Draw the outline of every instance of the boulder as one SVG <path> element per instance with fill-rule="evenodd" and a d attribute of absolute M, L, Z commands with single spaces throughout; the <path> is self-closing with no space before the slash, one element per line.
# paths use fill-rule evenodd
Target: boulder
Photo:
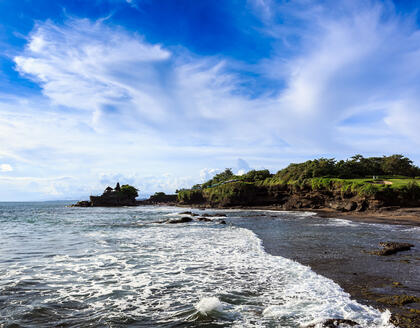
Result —
<path fill-rule="evenodd" d="M 194 213 L 190 211 L 186 211 L 184 212 L 178 213 L 182 215 L 199 216 L 199 214 Z"/>
<path fill-rule="evenodd" d="M 170 224 L 187 223 L 192 221 L 194 220 L 190 217 L 183 217 L 179 219 L 174 219 L 166 221 L 166 223 Z"/>
<path fill-rule="evenodd" d="M 90 201 L 79 201 L 75 204 L 71 206 L 78 207 L 91 207 L 92 205 Z"/>
<path fill-rule="evenodd" d="M 327 319 L 321 323 L 322 325 L 322 327 L 329 328 L 337 328 L 341 327 L 350 326 L 350 327 L 359 325 L 358 323 L 352 320 L 346 319 Z M 307 326 L 307 328 L 313 328 L 317 326 L 317 324 L 315 324 Z"/>
<path fill-rule="evenodd" d="M 352 211 L 356 210 L 358 205 L 357 204 L 356 202 L 352 201 L 347 201 L 344 206 L 344 210 L 347 211 Z"/>
<path fill-rule="evenodd" d="M 206 222 L 210 222 L 213 220 L 206 217 L 198 217 L 197 220 L 200 221 Z"/>
<path fill-rule="evenodd" d="M 381 250 L 372 252 L 372 254 L 383 256 L 388 256 L 394 254 L 398 252 L 410 250 L 415 245 L 407 243 L 391 242 L 380 242 L 379 244 L 383 249 Z"/>

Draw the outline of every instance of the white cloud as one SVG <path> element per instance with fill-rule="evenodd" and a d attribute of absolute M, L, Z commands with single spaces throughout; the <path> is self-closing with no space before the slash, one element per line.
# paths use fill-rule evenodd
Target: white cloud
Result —
<path fill-rule="evenodd" d="M 13 169 L 11 165 L 9 164 L 0 164 L 0 172 L 9 172 L 13 171 Z"/>
<path fill-rule="evenodd" d="M 201 182 L 205 182 L 211 179 L 217 174 L 221 172 L 222 172 L 222 170 L 215 168 L 204 168 L 200 170 L 200 178 Z"/>
<path fill-rule="evenodd" d="M 244 160 L 240 158 L 237 161 L 236 168 L 235 168 L 238 173 L 236 174 L 241 175 L 242 175 L 251 170 L 251 168 L 248 163 Z"/>
<path fill-rule="evenodd" d="M 287 58 L 281 56 L 281 46 L 276 55 L 262 63 L 262 71 L 271 78 L 285 78 L 286 88 L 279 93 L 277 109 L 287 124 L 280 124 L 283 137 L 289 144 L 307 148 L 308 153 L 323 145 L 321 151 L 329 153 L 358 152 L 358 139 L 364 140 L 364 148 L 377 153 L 399 152 L 406 150 L 418 158 L 419 153 L 414 150 L 419 145 L 420 133 L 416 126 L 415 119 L 420 111 L 420 98 L 416 91 L 420 86 L 420 32 L 411 21 L 410 17 L 402 18 L 396 15 L 393 8 L 379 3 L 367 3 L 355 1 L 336 4 L 342 10 L 333 15 L 329 9 L 320 5 L 309 7 L 308 12 L 303 11 L 297 18 L 301 21 L 306 15 L 309 19 L 303 24 L 291 31 L 270 22 L 267 28 L 279 34 L 270 34 L 280 40 L 293 34 L 299 45 L 295 55 Z M 296 9 L 299 5 L 288 4 L 286 9 L 288 14 L 296 14 Z M 409 140 L 410 148 L 405 145 L 395 146 L 403 138 Z M 372 130 L 369 137 L 363 134 L 374 124 L 377 130 Z M 381 114 L 373 122 L 370 114 L 374 111 Z M 343 133 L 346 128 L 343 123 L 352 129 L 350 134 Z M 272 120 L 274 126 L 279 126 L 277 120 Z M 271 8 L 281 14 L 281 9 Z"/>
<path fill-rule="evenodd" d="M 274 171 L 287 163 L 322 155 L 344 157 L 363 151 L 367 154 L 404 153 L 419 161 L 420 130 L 416 127 L 420 114 L 420 97 L 417 92 L 420 87 L 420 32 L 408 17 L 399 17 L 391 8 L 379 3 L 348 2 L 334 14 L 321 5 L 308 2 L 305 8 L 295 2 L 273 7 L 271 1 L 257 1 L 253 3 L 267 24 L 266 33 L 274 40 L 271 55 L 249 69 L 282 87 L 276 87 L 257 97 L 251 97 L 243 86 L 244 78 L 230 69 L 244 66 L 222 57 L 198 57 L 184 49 L 149 43 L 140 35 L 105 25 L 103 21 L 71 20 L 61 26 L 48 21 L 38 23 L 29 37 L 26 49 L 15 58 L 17 71 L 40 84 L 44 96 L 25 99 L 0 97 L 0 160 L 16 168 L 25 176 L 37 178 L 45 176 L 69 177 L 68 188 L 98 191 L 103 190 L 101 179 L 128 178 L 146 191 L 169 190 L 208 179 L 221 170 L 201 167 L 224 167 L 242 157 L 250 161 L 254 167 L 266 167 Z M 285 12 L 300 24 L 276 24 Z M 237 172 L 246 172 L 250 166 L 238 165 Z"/>

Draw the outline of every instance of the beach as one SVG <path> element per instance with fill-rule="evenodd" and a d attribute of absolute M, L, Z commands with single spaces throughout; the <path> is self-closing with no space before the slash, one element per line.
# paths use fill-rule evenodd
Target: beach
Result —
<path fill-rule="evenodd" d="M 294 240 L 278 238 L 276 232 L 279 228 L 273 218 L 263 216 L 256 218 L 258 223 L 253 224 L 253 229 L 262 240 L 265 248 L 268 253 L 292 259 L 309 266 L 316 272 L 335 281 L 357 301 L 382 309 L 389 309 L 393 314 L 392 321 L 400 327 L 420 327 L 420 303 L 401 304 L 401 296 L 407 295 L 420 298 L 420 237 L 420 218 L 416 216 L 373 213 L 344 213 L 327 210 L 313 211 L 312 225 L 307 221 L 302 223 L 302 234 Z M 414 243 L 415 247 L 408 251 L 389 256 L 379 256 L 369 253 L 380 248 L 378 244 L 384 241 L 398 241 Z M 412 239 L 397 233 L 405 230 L 411 230 L 417 234 L 417 238 Z M 323 229 L 318 230 L 312 229 L 314 224 Z"/>

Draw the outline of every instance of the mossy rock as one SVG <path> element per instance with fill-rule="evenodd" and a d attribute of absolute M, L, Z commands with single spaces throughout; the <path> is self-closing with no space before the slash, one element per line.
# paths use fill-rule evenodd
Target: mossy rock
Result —
<path fill-rule="evenodd" d="M 377 299 L 378 302 L 384 303 L 390 305 L 398 305 L 400 306 L 412 303 L 420 303 L 420 297 L 413 296 L 409 295 L 395 295 L 391 296 L 387 296 L 383 297 Z"/>

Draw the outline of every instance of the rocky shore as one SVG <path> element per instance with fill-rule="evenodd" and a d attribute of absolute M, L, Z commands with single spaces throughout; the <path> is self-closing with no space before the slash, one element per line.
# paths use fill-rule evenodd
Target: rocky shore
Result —
<path fill-rule="evenodd" d="M 219 187 L 200 190 L 186 190 L 179 193 L 178 198 L 179 205 L 196 205 L 207 207 L 212 207 L 225 208 L 239 206 L 272 206 L 277 209 L 286 210 L 292 210 L 309 209 L 313 210 L 324 209 L 334 210 L 340 212 L 363 212 L 367 211 L 384 212 L 388 212 L 407 208 L 420 207 L 420 197 L 416 194 L 411 194 L 409 190 L 400 190 L 386 189 L 370 193 L 365 193 L 349 189 L 344 190 L 341 186 L 320 187 L 309 185 L 295 186 L 297 185 L 282 185 L 268 186 L 253 184 L 247 184 L 236 182 Z"/>
<path fill-rule="evenodd" d="M 396 326 L 404 328 L 420 328 L 420 282 L 418 278 L 420 274 L 420 239 L 410 240 L 398 238 L 402 222 L 389 217 L 359 216 L 355 218 L 346 213 L 329 211 L 323 212 L 324 216 L 316 215 L 310 216 L 300 225 L 302 238 L 289 239 L 286 231 L 284 237 L 279 237 L 284 226 L 281 220 L 272 220 L 276 217 L 275 207 L 256 207 L 252 208 L 242 208 L 246 214 L 242 219 L 226 217 L 222 222 L 234 225 L 242 226 L 252 230 L 263 240 L 263 244 L 267 252 L 295 260 L 300 263 L 310 266 L 314 271 L 336 282 L 358 302 L 373 306 L 384 311 L 388 309 L 391 313 L 391 322 Z M 189 210 L 181 213 L 186 216 L 173 222 L 163 221 L 158 223 L 186 223 L 204 219 L 213 216 L 227 216 L 218 211 L 214 215 L 209 207 L 204 213 L 201 206 L 199 210 Z M 322 220 L 328 218 L 334 221 L 341 216 L 349 221 L 336 228 L 327 224 L 324 229 L 315 229 L 310 225 L 311 221 L 323 225 Z M 389 233 L 371 235 L 363 230 L 363 223 L 381 223 L 378 227 L 384 227 Z M 404 224 L 409 230 L 420 226 L 420 217 L 416 217 L 417 221 L 405 218 Z M 324 323 L 324 327 L 337 327 L 345 322 L 333 318 Z M 279 211 L 280 217 L 288 214 L 283 211 Z M 358 229 L 351 228 L 352 224 L 357 226 L 362 224 Z M 396 225 L 396 229 L 394 233 L 391 225 Z M 253 212 L 256 208 L 262 212 Z M 270 213 L 263 212 L 270 209 Z M 350 327 L 352 322 L 347 322 Z M 254 214 L 249 215 L 248 211 Z"/>

